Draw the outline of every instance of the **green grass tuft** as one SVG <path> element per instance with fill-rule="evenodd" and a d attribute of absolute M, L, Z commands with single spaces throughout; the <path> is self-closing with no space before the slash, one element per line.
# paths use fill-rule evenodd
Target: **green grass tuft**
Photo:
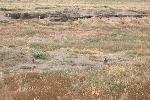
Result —
<path fill-rule="evenodd" d="M 35 53 L 34 51 L 33 57 L 36 59 L 43 59 L 43 60 L 47 59 L 47 56 L 45 52 L 41 51 L 36 51 Z"/>

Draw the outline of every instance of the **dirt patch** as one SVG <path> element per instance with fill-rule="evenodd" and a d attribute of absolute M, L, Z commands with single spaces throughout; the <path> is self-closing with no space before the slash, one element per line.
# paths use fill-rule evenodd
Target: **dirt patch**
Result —
<path fill-rule="evenodd" d="M 32 61 L 31 60 L 29 56 L 30 55 L 28 55 L 25 53 L 20 51 L 16 51 L 7 50 L 3 51 L 0 51 L 0 64 L 1 62 L 0 68 L 7 67 L 5 66 L 10 67 L 12 67 L 20 63 L 24 63 L 28 61 Z"/>
<path fill-rule="evenodd" d="M 5 13 L 0 12 L 0 20 L 1 22 L 6 21 L 8 21 L 10 19 L 3 14 Z"/>

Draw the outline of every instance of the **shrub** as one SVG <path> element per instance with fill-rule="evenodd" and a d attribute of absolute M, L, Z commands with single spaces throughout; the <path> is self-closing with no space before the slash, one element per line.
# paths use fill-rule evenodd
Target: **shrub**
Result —
<path fill-rule="evenodd" d="M 37 59 L 46 59 L 47 57 L 46 53 L 42 51 L 36 51 L 33 55 L 34 58 Z"/>

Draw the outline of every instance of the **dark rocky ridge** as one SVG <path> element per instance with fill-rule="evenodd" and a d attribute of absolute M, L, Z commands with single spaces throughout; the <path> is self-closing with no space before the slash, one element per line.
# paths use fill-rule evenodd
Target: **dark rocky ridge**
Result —
<path fill-rule="evenodd" d="M 116 17 L 120 18 L 125 17 L 133 17 L 137 18 L 148 17 L 150 16 L 150 12 L 148 11 L 141 11 L 127 10 L 113 9 L 109 9 L 97 11 L 93 10 L 74 11 L 70 10 L 66 9 L 68 10 L 61 11 L 49 12 L 42 13 L 32 12 L 16 12 L 6 13 L 5 15 L 6 17 L 10 17 L 12 19 L 35 19 L 33 18 L 39 19 L 43 19 L 47 18 L 51 21 L 58 22 L 65 22 L 71 20 L 69 21 L 74 21 L 80 19 L 86 19 L 94 17 L 103 18 L 103 17 L 107 18 Z"/>

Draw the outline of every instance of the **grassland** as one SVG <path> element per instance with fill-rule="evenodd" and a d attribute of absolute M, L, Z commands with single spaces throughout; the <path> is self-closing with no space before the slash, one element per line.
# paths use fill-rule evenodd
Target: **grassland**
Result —
<path fill-rule="evenodd" d="M 150 21 L 150 17 L 134 18 L 99 18 L 79 19 L 75 21 L 57 22 L 51 22 L 46 19 L 29 19 L 25 20 L 21 19 L 11 19 L 3 20 L 2 14 L 8 12 L 36 12 L 57 11 L 61 11 L 65 9 L 71 9 L 75 8 L 85 10 L 95 10 L 106 9 L 105 7 L 111 7 L 107 9 L 119 9 L 141 11 L 148 11 L 149 7 L 149 1 L 131 1 L 133 2 L 125 1 L 119 1 L 124 3 L 105 1 L 96 1 L 91 4 L 92 1 L 83 1 L 71 3 L 66 5 L 67 0 L 62 3 L 59 1 L 51 2 L 53 1 L 41 2 L 39 1 L 35 3 L 34 1 L 30 3 L 23 1 L 12 2 L 4 1 L 0 3 L 0 8 L 5 8 L 10 11 L 0 11 L 0 84 L 0 100 L 149 100 L 150 98 Z M 104 58 L 108 58 L 108 62 L 104 63 Z"/>

